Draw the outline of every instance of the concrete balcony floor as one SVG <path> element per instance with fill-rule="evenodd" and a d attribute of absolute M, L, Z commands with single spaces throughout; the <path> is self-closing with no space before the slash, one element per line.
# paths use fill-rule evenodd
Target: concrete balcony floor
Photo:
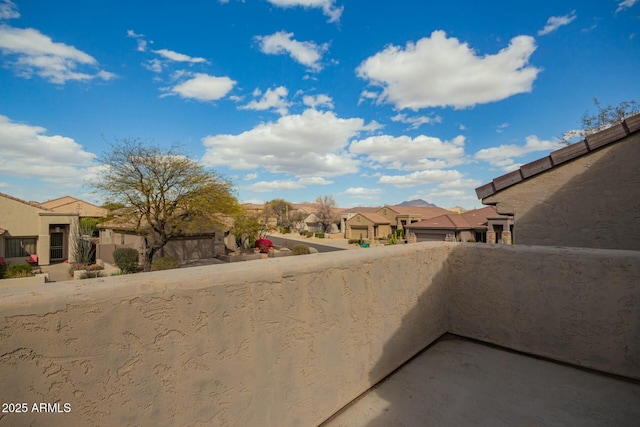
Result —
<path fill-rule="evenodd" d="M 378 427 L 387 426 L 537 426 L 640 426 L 640 383 L 544 360 L 451 336 L 445 336 L 323 424 L 323 427 L 352 426 Z"/>

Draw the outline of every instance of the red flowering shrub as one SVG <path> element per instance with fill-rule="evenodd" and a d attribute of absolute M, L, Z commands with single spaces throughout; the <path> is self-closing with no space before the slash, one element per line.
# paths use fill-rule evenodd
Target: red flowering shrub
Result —
<path fill-rule="evenodd" d="M 255 241 L 255 247 L 257 247 L 261 253 L 268 253 L 271 248 L 273 247 L 273 242 L 268 239 L 260 238 Z"/>

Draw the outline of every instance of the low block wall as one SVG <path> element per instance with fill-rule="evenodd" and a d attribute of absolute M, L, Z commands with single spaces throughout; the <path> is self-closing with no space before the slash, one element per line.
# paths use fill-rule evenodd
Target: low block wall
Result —
<path fill-rule="evenodd" d="M 18 287 L 26 285 L 34 285 L 43 284 L 47 282 L 48 278 L 48 274 L 44 273 L 36 274 L 35 276 L 19 278 L 3 279 L 0 282 L 0 287 Z"/>
<path fill-rule="evenodd" d="M 0 290 L 0 402 L 27 403 L 28 413 L 0 413 L 0 426 L 41 425 L 201 425 L 316 426 L 447 331 L 571 363 L 640 379 L 640 252 L 444 243 L 426 243 L 306 256 L 279 258 L 132 275 Z M 62 413 L 34 413 L 32 404 L 49 403 Z"/>

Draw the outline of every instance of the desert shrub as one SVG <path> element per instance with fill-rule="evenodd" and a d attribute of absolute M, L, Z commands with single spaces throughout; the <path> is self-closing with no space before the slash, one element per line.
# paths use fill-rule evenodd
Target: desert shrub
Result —
<path fill-rule="evenodd" d="M 151 271 L 158 271 L 172 269 L 179 268 L 181 264 L 179 260 L 175 258 L 171 257 L 161 257 L 153 260 L 151 267 Z"/>
<path fill-rule="evenodd" d="M 315 233 L 315 237 L 319 238 L 323 238 L 325 237 L 325 233 L 323 232 L 317 232 L 319 233 Z"/>
<path fill-rule="evenodd" d="M 474 239 L 468 239 L 467 242 L 474 243 L 477 241 Z"/>
<path fill-rule="evenodd" d="M 299 233 L 301 236 L 307 236 L 308 233 L 310 233 L 306 230 L 300 230 Z"/>
<path fill-rule="evenodd" d="M 7 279 L 14 278 L 33 277 L 34 275 L 31 265 L 27 264 L 18 264 L 14 265 L 9 265 L 5 266 L 5 270 L 4 273 L 3 278 Z"/>
<path fill-rule="evenodd" d="M 124 273 L 133 273 L 136 269 L 138 265 L 139 254 L 137 250 L 132 248 L 124 247 L 114 249 L 113 255 L 114 261 L 117 267 Z"/>
<path fill-rule="evenodd" d="M 309 254 L 316 254 L 320 252 L 316 249 L 317 248 L 312 247 L 309 247 Z"/>
<path fill-rule="evenodd" d="M 293 255 L 301 255 L 308 254 L 310 253 L 309 248 L 310 247 L 304 244 L 295 244 L 291 249 Z"/>
<path fill-rule="evenodd" d="M 349 239 L 348 242 L 350 244 L 359 244 L 360 242 L 360 240 L 358 239 Z"/>

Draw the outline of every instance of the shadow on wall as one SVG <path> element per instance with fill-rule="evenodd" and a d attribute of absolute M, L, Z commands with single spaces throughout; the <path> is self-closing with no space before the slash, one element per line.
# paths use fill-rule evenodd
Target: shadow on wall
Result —
<path fill-rule="evenodd" d="M 519 218 L 516 212 L 515 223 L 515 233 L 520 242 L 536 245 L 550 245 L 612 249 L 640 250 L 640 133 L 637 133 L 627 140 L 617 143 L 598 160 L 587 166 L 577 175 L 540 203 L 532 207 Z"/>
<path fill-rule="evenodd" d="M 640 264 L 636 252 L 618 251 L 595 251 L 588 249 L 499 246 L 473 247 L 462 243 L 452 251 L 448 259 L 446 330 L 455 335 L 554 360 L 630 377 L 640 369 L 640 322 L 635 315 L 640 289 L 633 280 L 640 272 Z M 557 379 L 542 366 L 537 376 L 518 364 L 503 367 L 500 361 L 515 358 L 509 350 L 493 353 L 480 344 L 480 351 L 458 346 L 447 339 L 456 337 L 447 334 L 427 347 L 426 357 L 446 361 L 437 367 L 427 364 L 415 371 L 413 377 L 400 378 L 400 384 L 389 385 L 388 378 L 370 391 L 385 402 L 382 408 L 370 405 L 354 417 L 339 418 L 340 413 L 326 423 L 330 426 L 363 425 L 370 427 L 428 425 L 524 425 L 554 424 L 571 411 L 562 404 L 572 405 L 575 392 L 568 386 L 550 384 Z M 382 357 L 370 372 L 370 381 L 377 384 L 392 361 L 407 360 L 407 352 L 397 344 L 405 342 L 415 326 L 434 305 L 428 291 L 418 297 L 416 305 L 403 319 L 402 325 L 385 345 Z M 595 390 L 574 410 L 586 420 L 597 414 L 616 420 L 610 425 L 634 425 L 640 412 L 630 406 L 621 411 L 613 404 L 610 390 Z M 487 266 L 477 275 L 470 275 L 464 265 Z M 527 404 L 519 400 L 520 390 L 537 389 L 527 396 Z M 496 402 L 505 398 L 512 410 L 505 410 Z M 488 377 L 485 367 L 499 376 L 497 380 Z M 497 268 L 506 265 L 519 265 L 519 268 Z M 567 368 L 560 365 L 548 365 L 556 369 Z M 625 301 L 625 309 L 620 311 L 621 301 Z"/>

